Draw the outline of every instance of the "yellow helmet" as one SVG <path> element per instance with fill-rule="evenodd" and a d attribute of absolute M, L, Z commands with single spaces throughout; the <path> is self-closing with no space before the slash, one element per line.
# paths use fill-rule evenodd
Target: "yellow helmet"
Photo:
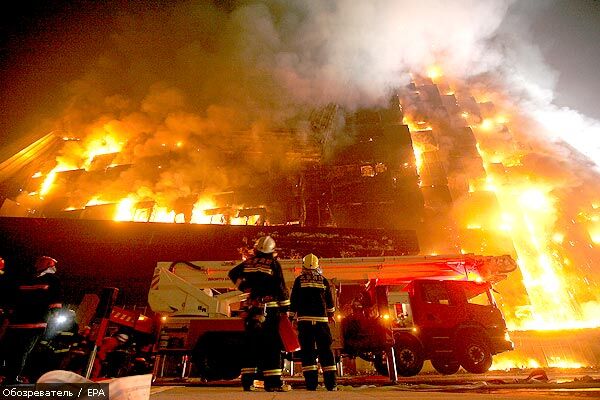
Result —
<path fill-rule="evenodd" d="M 303 257 L 302 266 L 304 269 L 313 270 L 319 270 L 319 261 L 318 257 L 311 253 L 310 253 Z"/>

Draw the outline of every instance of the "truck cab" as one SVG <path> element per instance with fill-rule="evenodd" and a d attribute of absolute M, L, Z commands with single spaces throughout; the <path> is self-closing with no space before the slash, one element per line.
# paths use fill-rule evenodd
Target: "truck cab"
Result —
<path fill-rule="evenodd" d="M 390 327 L 393 333 L 396 368 L 399 375 L 408 376 L 416 375 L 422 369 L 424 360 L 429 359 L 436 370 L 443 374 L 453 374 L 462 366 L 469 373 L 484 373 L 492 366 L 492 355 L 515 348 L 510 340 L 504 319 L 493 298 L 490 284 L 486 282 L 417 279 L 404 286 L 384 286 L 387 296 L 388 305 L 383 306 L 389 310 Z"/>

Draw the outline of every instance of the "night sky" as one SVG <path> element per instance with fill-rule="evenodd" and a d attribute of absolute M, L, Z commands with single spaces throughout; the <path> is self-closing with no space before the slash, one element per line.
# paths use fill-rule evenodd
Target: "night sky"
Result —
<path fill-rule="evenodd" d="M 110 46 L 114 45 L 114 31 L 122 32 L 131 21 L 143 21 L 157 14 L 177 13 L 179 8 L 190 4 L 182 1 L 130 1 L 94 2 L 82 0 L 63 1 L 28 0 L 2 3 L 0 34 L 0 74 L 1 88 L 0 145 L 4 146 L 17 138 L 42 135 L 53 127 L 49 122 L 69 104 L 73 82 L 86 78 Z M 515 22 L 523 41 L 540 50 L 543 62 L 547 68 L 545 85 L 554 90 L 554 104 L 571 108 L 600 121 L 600 80 L 597 73 L 600 62 L 600 2 L 589 0 L 563 0 L 557 1 L 498 1 L 500 5 L 509 5 L 499 30 L 514 30 Z M 226 14 L 238 6 L 261 2 L 231 1 L 197 2 Z M 274 1 L 273 9 L 290 7 L 286 1 Z M 436 12 L 436 1 L 424 1 L 425 7 L 431 3 L 431 14 Z M 471 1 L 456 1 L 456 7 L 468 7 Z M 211 37 L 216 37 L 217 23 L 212 20 Z M 198 24 L 207 23 L 198 11 Z M 127 82 L 121 84 L 121 89 L 127 90 Z M 166 35 L 172 33 L 176 38 L 179 33 L 166 31 Z"/>

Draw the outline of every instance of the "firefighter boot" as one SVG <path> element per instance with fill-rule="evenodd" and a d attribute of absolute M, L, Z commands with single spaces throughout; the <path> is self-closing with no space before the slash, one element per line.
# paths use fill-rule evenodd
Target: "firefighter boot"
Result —
<path fill-rule="evenodd" d="M 265 391 L 270 392 L 286 392 L 292 390 L 291 386 L 283 382 L 280 375 L 266 375 L 264 381 L 264 387 Z"/>
<path fill-rule="evenodd" d="M 311 370 L 307 371 L 304 371 L 303 374 L 305 379 L 306 385 L 307 390 L 311 391 L 315 391 L 317 389 L 318 383 L 318 371 L 316 370 Z"/>
<path fill-rule="evenodd" d="M 335 370 L 333 371 L 325 371 L 323 372 L 324 384 L 327 390 L 330 391 L 335 391 L 337 390 L 336 379 L 336 372 Z"/>

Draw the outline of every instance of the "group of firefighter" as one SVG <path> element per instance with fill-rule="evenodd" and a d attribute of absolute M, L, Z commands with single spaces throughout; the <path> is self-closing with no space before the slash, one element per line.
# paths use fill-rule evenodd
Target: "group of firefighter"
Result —
<path fill-rule="evenodd" d="M 29 357 L 36 344 L 41 340 L 48 327 L 48 321 L 62 309 L 62 295 L 60 281 L 56 275 L 56 260 L 47 256 L 42 256 L 36 259 L 33 269 L 26 271 L 25 277 L 14 278 L 6 273 L 4 259 L 0 258 L 0 373 L 3 377 L 2 384 L 9 384 L 23 383 L 22 376 Z"/>
<path fill-rule="evenodd" d="M 9 385 L 27 383 L 51 369 L 67 369 L 83 374 L 93 345 L 91 329 L 87 326 L 79 330 L 72 311 L 63 309 L 61 282 L 57 275 L 57 260 L 48 256 L 40 256 L 34 261 L 32 269 L 26 269 L 19 274 L 15 271 L 6 272 L 4 259 L 0 257 L 0 384 Z M 114 335 L 103 338 L 91 369 L 91 378 L 98 378 L 111 369 L 106 364 L 110 353 L 125 346 L 129 338 L 126 333 L 116 331 Z M 38 354 L 34 351 L 37 347 L 47 350 Z"/>
<path fill-rule="evenodd" d="M 335 310 L 330 283 L 322 274 L 317 257 L 313 253 L 303 257 L 301 274 L 295 279 L 290 296 L 285 283 L 281 266 L 274 255 L 276 245 L 273 237 L 265 236 L 257 240 L 254 247 L 254 255 L 229 271 L 229 277 L 240 291 L 248 293 L 248 298 L 242 314 L 245 322 L 245 344 L 242 359 L 241 381 L 244 391 L 255 391 L 254 381 L 262 376 L 264 383 L 264 389 L 268 392 L 285 392 L 292 389 L 282 381 L 282 339 L 280 333 L 281 320 L 290 318 L 297 326 L 303 373 L 308 391 L 313 391 L 318 389 L 318 359 L 323 375 L 324 387 L 331 392 L 337 390 L 335 358 L 331 349 L 332 337 L 328 323 L 332 322 Z"/>
<path fill-rule="evenodd" d="M 307 389 L 313 391 L 318 389 L 318 359 L 323 375 L 324 387 L 330 391 L 337 390 L 335 358 L 331 349 L 332 338 L 328 323 L 332 322 L 335 309 L 330 282 L 321 274 L 318 257 L 311 253 L 303 258 L 302 273 L 295 279 L 290 297 L 283 275 L 282 269 L 274 254 L 276 245 L 273 237 L 265 236 L 257 240 L 254 247 L 254 255 L 232 269 L 228 275 L 239 290 L 248 294 L 243 312 L 246 342 L 242 356 L 241 380 L 244 391 L 255 391 L 254 381 L 261 377 L 264 381 L 264 389 L 269 392 L 290 391 L 291 387 L 282 381 L 282 354 L 283 344 L 279 329 L 283 318 L 285 322 L 292 320 L 297 327 L 303 371 Z M 56 275 L 57 261 L 51 257 L 43 256 L 38 258 L 29 276 L 16 284 L 10 285 L 4 270 L 4 260 L 0 258 L 0 352 L 0 366 L 3 370 L 3 384 L 23 383 L 22 376 L 30 353 L 48 330 L 48 323 L 62 308 L 61 284 Z M 116 346 L 127 339 L 125 335 L 116 333 L 113 338 Z M 99 365 L 94 365 L 94 373 L 98 375 Z M 108 350 L 100 347 L 99 356 Z"/>

